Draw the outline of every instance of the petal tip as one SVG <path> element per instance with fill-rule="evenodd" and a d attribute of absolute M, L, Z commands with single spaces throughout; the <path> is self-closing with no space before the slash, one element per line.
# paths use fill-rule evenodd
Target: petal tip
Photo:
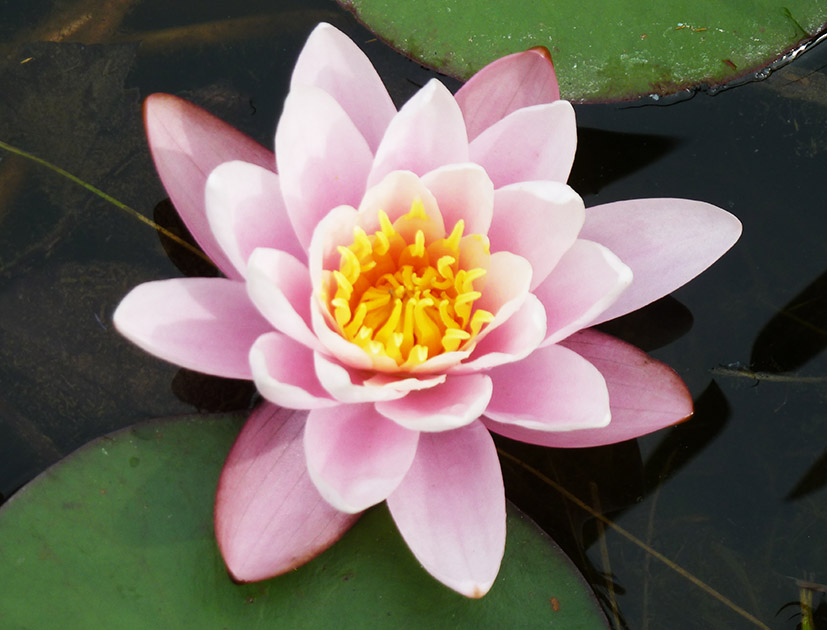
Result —
<path fill-rule="evenodd" d="M 553 60 L 550 52 L 548 48 L 544 46 L 540 45 L 529 48 L 527 52 L 532 52 L 538 54 L 544 58 L 553 66 Z"/>

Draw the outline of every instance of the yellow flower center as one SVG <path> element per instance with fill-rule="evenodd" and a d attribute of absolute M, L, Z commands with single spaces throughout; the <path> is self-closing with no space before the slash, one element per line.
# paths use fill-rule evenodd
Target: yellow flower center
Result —
<path fill-rule="evenodd" d="M 394 228 L 407 220 L 418 226 L 431 220 L 419 198 L 413 201 L 410 211 L 392 224 L 384 211 L 378 210 L 380 229 L 371 236 L 359 227 L 354 228 L 354 241 L 349 247 L 339 246 L 340 260 L 339 270 L 334 270 L 335 289 L 329 302 L 333 316 L 343 337 L 361 347 L 372 356 L 392 358 L 402 370 L 412 368 L 439 354 L 455 351 L 475 338 L 485 324 L 494 320 L 490 312 L 473 307 L 482 294 L 473 285 L 487 272 L 481 268 L 462 269 L 460 265 L 463 243 L 464 220 L 458 220 L 449 236 L 427 243 L 424 230 L 417 228 L 410 243 Z M 487 238 L 480 235 L 470 235 L 484 242 L 487 252 Z"/>

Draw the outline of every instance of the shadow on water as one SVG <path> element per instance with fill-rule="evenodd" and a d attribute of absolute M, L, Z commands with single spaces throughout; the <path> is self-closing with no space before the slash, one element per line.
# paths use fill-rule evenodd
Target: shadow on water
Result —
<path fill-rule="evenodd" d="M 827 348 L 827 271 L 808 285 L 778 312 L 761 330 L 755 340 L 750 360 L 750 368 L 757 372 L 783 373 L 798 370 Z"/>

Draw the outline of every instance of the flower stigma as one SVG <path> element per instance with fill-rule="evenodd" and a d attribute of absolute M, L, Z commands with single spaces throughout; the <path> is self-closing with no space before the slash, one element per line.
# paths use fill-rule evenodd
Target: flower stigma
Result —
<path fill-rule="evenodd" d="M 331 272 L 336 286 L 329 305 L 341 335 L 374 357 L 389 357 L 402 370 L 411 369 L 442 353 L 455 351 L 473 341 L 483 327 L 495 318 L 489 311 L 474 308 L 474 303 L 483 295 L 473 284 L 482 285 L 486 270 L 479 267 L 463 268 L 460 263 L 469 238 L 481 243 L 488 254 L 487 238 L 480 235 L 463 236 L 464 220 L 457 221 L 449 235 L 427 243 L 424 229 L 398 229 L 407 222 L 416 227 L 432 222 L 420 198 L 415 198 L 408 213 L 392 224 L 383 209 L 378 211 L 380 229 L 370 236 L 359 226 L 354 228 L 353 244 L 336 248 L 340 257 L 339 269 Z M 413 233 L 412 238 L 405 238 L 402 233 Z"/>

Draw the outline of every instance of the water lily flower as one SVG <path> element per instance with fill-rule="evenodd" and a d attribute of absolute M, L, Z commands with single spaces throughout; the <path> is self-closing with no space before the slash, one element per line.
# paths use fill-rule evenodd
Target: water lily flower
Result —
<path fill-rule="evenodd" d="M 435 578 L 467 597 L 482 597 L 495 582 L 505 545 L 505 501 L 500 465 L 490 432 L 544 446 L 577 447 L 617 443 L 676 423 L 693 413 L 686 386 L 672 370 L 626 343 L 590 328 L 661 298 L 703 271 L 737 241 L 741 224 L 730 214 L 706 203 L 677 199 L 641 199 L 587 208 L 566 182 L 575 154 L 576 130 L 572 106 L 561 99 L 548 53 L 535 49 L 500 59 L 483 68 L 455 94 L 432 79 L 397 111 L 374 68 L 356 45 L 334 27 L 323 24 L 314 29 L 298 59 L 275 137 L 275 155 L 207 113 L 173 95 L 150 95 L 145 104 L 145 121 L 152 154 L 164 186 L 195 238 L 226 277 L 169 279 L 140 285 L 125 297 L 113 317 L 119 331 L 143 349 L 175 364 L 214 375 L 253 380 L 265 401 L 252 413 L 232 449 L 220 479 L 215 510 L 216 539 L 231 575 L 239 581 L 260 580 L 292 570 L 333 544 L 365 509 L 384 501 L 412 553 Z"/>

